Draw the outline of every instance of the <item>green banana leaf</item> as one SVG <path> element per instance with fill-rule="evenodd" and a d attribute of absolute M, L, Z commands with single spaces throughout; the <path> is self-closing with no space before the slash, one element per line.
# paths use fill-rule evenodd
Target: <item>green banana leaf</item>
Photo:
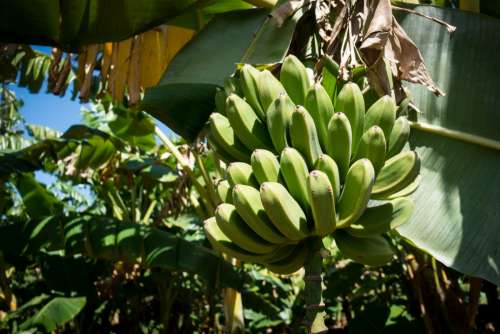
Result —
<path fill-rule="evenodd" d="M 189 141 L 193 140 L 201 130 L 215 106 L 214 96 L 216 88 L 223 86 L 225 78 L 234 72 L 237 63 L 244 62 L 259 64 L 280 62 L 288 51 L 297 21 L 302 17 L 303 12 L 299 10 L 280 27 L 275 18 L 268 18 L 269 10 L 253 9 L 251 10 L 239 11 L 218 15 L 190 42 L 177 54 L 170 64 L 158 85 L 147 90 L 142 105 L 144 109 Z"/>
<path fill-rule="evenodd" d="M 58 327 L 63 325 L 75 317 L 84 307 L 86 303 L 86 297 L 73 297 L 69 298 L 65 297 L 55 297 L 44 306 L 33 316 L 29 318 L 19 326 L 22 331 L 34 327 L 43 327 L 48 332 L 52 332 Z"/>
<path fill-rule="evenodd" d="M 422 162 L 422 184 L 414 195 L 416 210 L 410 222 L 397 229 L 402 235 L 446 265 L 464 273 L 486 279 L 500 285 L 500 151 L 467 142 L 413 129 L 410 144 L 420 155 Z M 458 28 L 451 38 L 444 28 L 421 17 L 409 14 L 398 16 L 402 26 L 420 49 L 433 78 L 448 95 L 437 98 L 422 87 L 411 87 L 414 102 L 422 112 L 418 117 L 420 122 L 479 136 L 500 142 L 500 71 L 500 20 L 484 15 L 426 6 L 415 6 L 415 10 L 448 22 Z"/>
<path fill-rule="evenodd" d="M 123 40 L 131 36 L 172 20 L 173 24 L 186 27 L 199 29 L 204 22 L 211 18 L 214 14 L 249 7 L 247 2 L 240 0 L 215 0 L 211 1 L 195 0 L 145 0 L 141 1 L 131 0 L 74 0 L 70 1 L 48 0 L 0 0 L 0 41 L 8 43 L 29 44 L 41 44 L 57 46 L 67 49 L 75 49 L 85 44 L 97 43 Z"/>

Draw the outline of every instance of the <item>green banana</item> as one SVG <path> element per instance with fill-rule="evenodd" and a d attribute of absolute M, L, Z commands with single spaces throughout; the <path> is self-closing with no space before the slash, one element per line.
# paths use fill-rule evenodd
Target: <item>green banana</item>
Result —
<path fill-rule="evenodd" d="M 226 110 L 229 121 L 236 135 L 246 147 L 252 150 L 259 148 L 263 148 L 272 150 L 272 144 L 267 129 L 266 124 L 260 119 L 247 102 L 235 94 L 230 94 L 226 102 Z"/>
<path fill-rule="evenodd" d="M 265 114 L 273 101 L 281 95 L 286 93 L 285 89 L 279 80 L 268 70 L 261 71 L 258 80 L 258 94 L 259 100 Z"/>
<path fill-rule="evenodd" d="M 267 214 L 277 229 L 290 240 L 295 241 L 299 241 L 307 237 L 309 233 L 306 216 L 300 206 L 290 194 L 284 186 L 279 183 L 273 182 L 264 182 L 260 188 L 260 193 L 263 206 Z"/>
<path fill-rule="evenodd" d="M 228 181 L 229 180 L 221 179 L 220 181 L 219 179 L 215 185 L 217 194 L 221 203 L 232 203 L 232 190 L 231 186 Z"/>
<path fill-rule="evenodd" d="M 216 88 L 215 100 L 215 104 L 216 108 L 215 107 L 216 112 L 217 112 L 223 115 L 226 115 L 225 108 L 225 102 L 227 98 L 227 96 L 224 90 L 220 88 Z"/>
<path fill-rule="evenodd" d="M 307 165 L 301 154 L 295 149 L 287 146 L 282 152 L 280 158 L 280 168 L 281 174 L 289 191 L 293 198 L 297 200 L 306 214 L 308 214 L 310 210 L 309 195 L 308 197 L 307 184 L 308 170 Z"/>
<path fill-rule="evenodd" d="M 277 152 L 281 152 L 284 148 L 288 146 L 287 133 L 288 128 L 291 121 L 292 114 L 295 110 L 295 106 L 291 100 L 287 95 L 282 94 L 270 104 L 266 112 L 266 121 L 268 129 L 273 145 Z"/>
<path fill-rule="evenodd" d="M 244 64 L 240 70 L 240 83 L 241 89 L 246 100 L 251 107 L 261 120 L 265 120 L 265 115 L 264 110 L 261 105 L 259 99 L 259 81 L 261 72 L 249 64 Z"/>
<path fill-rule="evenodd" d="M 334 108 L 331 100 L 323 86 L 321 84 L 317 83 L 308 90 L 305 100 L 304 106 L 311 116 L 314 121 L 317 131 L 320 143 L 323 150 L 326 150 L 326 146 L 328 141 L 328 135 L 327 131 L 328 123 L 334 113 Z"/>
<path fill-rule="evenodd" d="M 403 197 L 389 201 L 377 206 L 367 208 L 361 217 L 346 230 L 351 235 L 358 238 L 369 237 L 373 235 L 380 235 L 398 227 L 408 221 L 414 209 L 414 204 L 409 198 Z"/>
<path fill-rule="evenodd" d="M 245 250 L 239 247 L 230 240 L 220 229 L 214 216 L 204 221 L 204 230 L 207 237 L 213 248 L 232 257 L 236 258 L 242 261 L 248 262 L 261 263 L 262 256 L 256 254 Z"/>
<path fill-rule="evenodd" d="M 381 236 L 372 236 L 364 238 L 356 238 L 343 231 L 336 231 L 334 237 L 339 250 L 346 256 L 362 264 L 370 266 L 380 266 L 388 263 L 394 258 L 394 251 L 388 242 Z"/>
<path fill-rule="evenodd" d="M 213 136 L 213 133 L 209 133 L 207 137 L 208 142 L 211 147 L 217 158 L 225 162 L 226 163 L 230 163 L 236 160 L 235 159 L 235 158 L 225 151 Z"/>
<path fill-rule="evenodd" d="M 223 203 L 218 205 L 215 211 L 215 216 L 217 224 L 221 231 L 234 243 L 239 247 L 247 251 L 257 254 L 262 254 L 272 252 L 278 247 L 264 240 L 252 230 L 238 214 L 233 204 Z"/>
<path fill-rule="evenodd" d="M 407 142 L 409 138 L 410 132 L 410 126 L 408 121 L 406 117 L 402 116 L 397 118 L 394 125 L 389 137 L 388 144 L 387 158 L 390 158 L 401 152 Z"/>
<path fill-rule="evenodd" d="M 383 130 L 379 126 L 375 125 L 368 129 L 363 135 L 360 142 L 356 156 L 355 160 L 366 158 L 371 161 L 375 171 L 376 176 L 380 170 L 384 165 L 385 161 L 386 149 L 386 142 Z"/>
<path fill-rule="evenodd" d="M 420 159 L 415 151 L 405 151 L 387 160 L 384 166 L 379 172 L 372 190 L 372 199 L 384 199 L 402 190 L 414 182 L 419 174 L 420 168 Z"/>
<path fill-rule="evenodd" d="M 336 202 L 340 196 L 340 176 L 338 166 L 334 160 L 328 154 L 323 154 L 319 156 L 314 168 L 323 172 L 327 175 L 334 192 Z"/>
<path fill-rule="evenodd" d="M 332 117 L 328 125 L 328 134 L 327 151 L 328 155 L 332 157 L 338 165 L 340 178 L 343 181 L 349 169 L 352 151 L 352 136 L 351 127 L 348 119 L 344 113 L 335 113 Z"/>
<path fill-rule="evenodd" d="M 356 221 L 363 213 L 368 203 L 374 182 L 375 176 L 374 170 L 371 162 L 367 159 L 360 159 L 353 163 L 349 170 L 344 184 L 342 193 L 339 200 L 339 204 L 337 208 L 339 216 L 337 228 L 346 228 Z"/>
<path fill-rule="evenodd" d="M 292 100 L 296 105 L 304 105 L 305 97 L 310 86 L 310 82 L 309 77 L 307 73 L 306 67 L 300 62 L 300 60 L 293 55 L 288 55 L 284 60 L 281 69 L 280 76 L 280 80 L 286 91 Z"/>
<path fill-rule="evenodd" d="M 293 252 L 288 256 L 283 259 L 276 261 L 263 264 L 271 271 L 277 274 L 284 275 L 288 275 L 293 273 L 297 271 L 303 267 L 308 254 L 308 250 L 304 242 L 296 246 L 295 245 Z"/>
<path fill-rule="evenodd" d="M 251 186 L 240 185 L 236 185 L 233 189 L 232 195 L 233 203 L 235 206 L 238 213 L 248 225 L 253 230 L 262 238 L 271 243 L 278 244 L 289 243 L 288 239 L 275 227 L 268 217 L 262 204 L 259 191 Z"/>
<path fill-rule="evenodd" d="M 418 175 L 413 182 L 412 182 L 404 188 L 401 190 L 385 197 L 386 200 L 390 200 L 411 195 L 413 193 L 417 190 L 420 184 L 422 177 L 421 175 Z"/>
<path fill-rule="evenodd" d="M 335 197 L 333 188 L 328 177 L 324 172 L 317 170 L 313 170 L 309 175 L 307 181 L 308 190 L 314 222 L 314 230 L 316 234 L 322 237 L 333 233 L 336 227 L 336 219 L 337 221 L 335 206 Z"/>
<path fill-rule="evenodd" d="M 394 101 L 391 97 L 386 95 L 377 100 L 367 111 L 365 117 L 364 123 L 364 127 L 365 131 L 376 125 L 380 127 L 383 130 L 385 138 L 389 138 L 396 119 L 396 106 Z"/>
<path fill-rule="evenodd" d="M 240 141 L 235 135 L 233 129 L 230 124 L 228 119 L 220 113 L 212 113 L 210 116 L 210 130 L 214 140 L 217 142 L 217 146 L 222 148 L 226 152 L 235 160 L 247 162 L 249 161 L 249 156 L 250 152 Z"/>
<path fill-rule="evenodd" d="M 256 149 L 251 156 L 251 164 L 253 172 L 259 184 L 269 181 L 276 182 L 280 182 L 280 165 L 275 155 L 271 152 L 266 150 L 260 149 Z"/>
<path fill-rule="evenodd" d="M 224 79 L 224 90 L 227 96 L 231 94 L 243 95 L 242 94 L 241 87 L 238 79 L 237 79 L 233 76 Z"/>
<path fill-rule="evenodd" d="M 228 165 L 226 172 L 228 180 L 231 186 L 235 187 L 234 186 L 238 184 L 249 185 L 249 186 L 258 187 L 259 185 L 257 181 L 254 176 L 251 165 L 243 162 L 233 162 Z"/>
<path fill-rule="evenodd" d="M 292 117 L 289 130 L 290 130 L 290 134 L 292 146 L 298 150 L 304 157 L 309 167 L 313 167 L 317 159 L 322 152 L 315 124 L 311 116 L 305 108 L 298 106 L 296 110 L 292 113 Z"/>
<path fill-rule="evenodd" d="M 349 82 L 344 85 L 335 100 L 335 110 L 344 113 L 350 122 L 352 133 L 352 152 L 356 152 L 360 140 L 364 129 L 364 122 L 365 108 L 364 99 L 360 89 L 355 83 Z"/>

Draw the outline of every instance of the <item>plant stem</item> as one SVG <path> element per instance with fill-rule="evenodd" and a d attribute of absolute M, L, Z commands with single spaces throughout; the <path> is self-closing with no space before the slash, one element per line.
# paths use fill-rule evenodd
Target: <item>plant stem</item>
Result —
<path fill-rule="evenodd" d="M 257 7 L 264 8 L 273 8 L 277 2 L 277 0 L 244 0 L 244 1 Z"/>
<path fill-rule="evenodd" d="M 306 314 L 305 321 L 308 333 L 314 334 L 327 332 L 328 330 L 324 322 L 325 315 L 322 297 L 323 284 L 322 277 L 322 264 L 325 251 L 322 242 L 320 238 L 315 238 L 310 241 L 310 253 L 309 258 L 304 266 L 305 270 L 305 274 L 304 278 L 305 282 L 305 290 Z"/>

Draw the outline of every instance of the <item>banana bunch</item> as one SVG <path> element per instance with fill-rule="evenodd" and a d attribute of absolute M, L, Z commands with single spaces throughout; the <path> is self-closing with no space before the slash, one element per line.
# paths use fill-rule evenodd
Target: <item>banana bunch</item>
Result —
<path fill-rule="evenodd" d="M 296 57 L 291 55 L 284 59 L 279 80 L 268 70 L 260 71 L 249 65 L 244 65 L 239 72 L 239 81 L 234 78 L 228 80 L 225 89 L 216 93 L 216 111 L 210 117 L 209 142 L 218 156 L 227 163 L 226 178 L 217 182 L 216 188 L 220 201 L 214 216 L 205 221 L 205 233 L 215 249 L 241 260 L 261 264 L 278 274 L 289 274 L 302 267 L 308 252 L 305 242 L 309 237 L 322 237 L 332 234 L 340 251 L 348 257 L 363 264 L 375 266 L 389 262 L 393 256 L 393 250 L 383 234 L 406 222 L 413 210 L 413 203 L 407 196 L 417 189 L 419 182 L 420 161 L 415 151 L 402 151 L 408 140 L 410 129 L 407 119 L 402 115 L 397 115 L 397 107 L 392 97 L 383 96 L 366 110 L 363 94 L 356 83 L 345 83 L 338 94 L 332 100 L 322 85 L 312 83 L 305 67 Z"/>

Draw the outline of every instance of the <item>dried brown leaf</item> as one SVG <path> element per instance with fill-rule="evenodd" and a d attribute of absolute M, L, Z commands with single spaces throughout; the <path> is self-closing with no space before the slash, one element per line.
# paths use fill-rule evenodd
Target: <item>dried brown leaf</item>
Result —
<path fill-rule="evenodd" d="M 368 26 L 365 27 L 366 32 L 365 32 L 360 49 L 372 49 L 383 50 L 387 41 L 392 28 L 392 10 L 390 0 L 378 0 L 371 3 L 371 7 L 368 14 Z"/>
<path fill-rule="evenodd" d="M 87 101 L 90 95 L 90 91 L 93 77 L 93 73 L 95 66 L 97 53 L 99 49 L 99 44 L 92 44 L 87 47 L 86 50 L 83 62 L 79 62 L 79 66 L 83 66 L 83 70 L 79 68 L 80 79 L 79 83 L 80 87 L 80 100 Z"/>
<path fill-rule="evenodd" d="M 131 50 L 130 60 L 130 64 L 128 76 L 128 89 L 129 101 L 130 105 L 136 105 L 140 101 L 141 95 L 141 88 L 140 84 L 141 76 L 141 68 L 140 64 L 141 58 L 140 50 L 142 45 L 142 36 L 138 35 L 133 38 Z"/>
<path fill-rule="evenodd" d="M 286 19 L 293 15 L 295 11 L 304 6 L 310 2 L 310 0 L 290 0 L 272 11 L 270 16 L 274 18 L 277 23 L 278 27 L 282 26 Z"/>

